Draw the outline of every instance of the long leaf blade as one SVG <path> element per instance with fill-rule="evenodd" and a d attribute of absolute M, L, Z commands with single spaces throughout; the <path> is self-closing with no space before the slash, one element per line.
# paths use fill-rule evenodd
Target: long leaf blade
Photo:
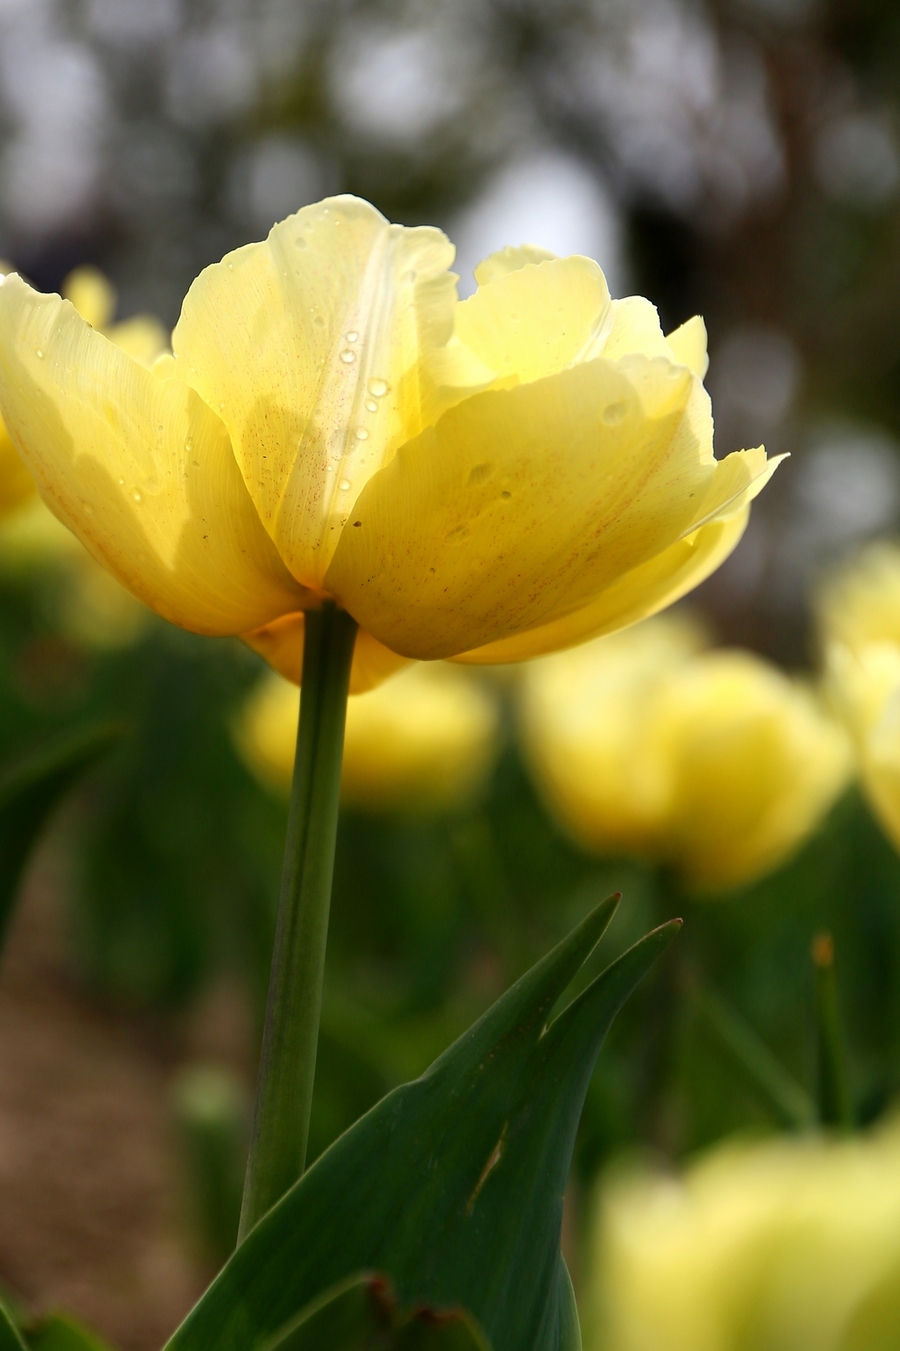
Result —
<path fill-rule="evenodd" d="M 23 870 L 31 851 L 49 816 L 72 783 L 121 739 L 125 729 L 118 725 L 104 724 L 63 734 L 0 773 L 0 945 L 1 949 Z"/>
<path fill-rule="evenodd" d="M 672 924 L 653 932 L 602 973 L 548 1028 L 548 1014 L 596 944 L 615 910 L 615 900 L 603 903 L 509 991 L 419 1079 L 390 1093 L 333 1145 L 251 1232 L 169 1344 L 169 1351 L 255 1351 L 321 1292 L 362 1269 L 388 1274 L 402 1303 L 468 1308 L 497 1351 L 563 1351 L 559 1295 L 559 1243 L 563 1198 L 577 1126 L 594 1061 L 618 1008 L 675 933 Z"/>

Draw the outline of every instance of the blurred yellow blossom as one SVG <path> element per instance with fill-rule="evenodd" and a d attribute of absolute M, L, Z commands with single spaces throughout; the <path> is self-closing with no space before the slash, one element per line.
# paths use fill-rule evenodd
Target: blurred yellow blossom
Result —
<path fill-rule="evenodd" d="M 551 809 L 576 839 L 597 852 L 638 854 L 675 867 L 691 889 L 720 890 L 746 882 L 779 864 L 812 831 L 847 779 L 850 755 L 842 730 L 822 710 L 811 692 L 755 655 L 740 651 L 704 651 L 697 627 L 679 616 L 664 616 L 622 633 L 534 663 L 524 675 L 522 697 L 522 735 L 535 777 Z"/>
<path fill-rule="evenodd" d="M 836 641 L 856 651 L 871 642 L 891 642 L 900 644 L 900 545 L 882 539 L 870 545 L 848 564 L 837 571 L 822 588 L 818 607 L 820 624 L 825 644 Z"/>
<path fill-rule="evenodd" d="M 819 618 L 832 704 L 845 723 L 853 741 L 861 785 L 873 809 L 896 847 L 900 849 L 900 547 L 891 541 L 877 541 L 831 577 L 819 596 Z"/>
<path fill-rule="evenodd" d="M 610 1180 L 599 1199 L 588 1287 L 584 1351 L 888 1351 L 897 1346 L 900 1323 L 900 1127 L 895 1119 L 874 1133 L 849 1139 L 777 1138 L 760 1143 L 723 1144 L 676 1178 L 642 1171 Z"/>
<path fill-rule="evenodd" d="M 498 742 L 498 714 L 496 702 L 483 684 L 465 672 L 443 663 L 421 663 L 409 668 L 375 689 L 349 700 L 342 772 L 342 797 L 346 803 L 369 810 L 431 812 L 463 805 L 481 787 L 494 760 Z M 237 728 L 237 744 L 249 766 L 265 782 L 287 794 L 290 787 L 298 722 L 298 704 L 295 686 L 272 673 L 252 691 Z"/>
<path fill-rule="evenodd" d="M 392 226 L 368 203 L 345 195 L 307 207 L 274 227 L 265 242 L 243 247 L 201 273 L 188 292 L 168 355 L 147 371 L 91 328 L 73 307 L 10 276 L 0 287 L 0 403 L 14 441 L 53 510 L 124 585 L 170 621 L 206 634 L 244 634 L 282 672 L 298 679 L 304 610 L 332 597 L 360 623 L 370 684 L 408 659 L 519 660 L 619 628 L 672 603 L 716 568 L 740 538 L 752 500 L 774 471 L 761 447 L 714 460 L 710 403 L 701 381 L 706 367 L 705 329 L 696 318 L 665 338 L 654 307 L 640 297 L 612 301 L 601 268 L 585 257 L 556 258 L 534 249 L 505 249 L 479 267 L 477 294 L 458 303 L 452 245 L 438 229 Z"/>

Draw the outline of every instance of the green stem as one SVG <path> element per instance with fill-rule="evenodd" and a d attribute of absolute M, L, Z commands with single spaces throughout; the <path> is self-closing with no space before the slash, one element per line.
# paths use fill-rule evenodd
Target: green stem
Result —
<path fill-rule="evenodd" d="M 822 1125 L 849 1132 L 853 1126 L 853 1113 L 847 1077 L 845 1055 L 834 968 L 834 949 L 831 934 L 820 934 L 813 940 L 812 951 L 816 980 L 817 1090 L 819 1118 Z"/>
<path fill-rule="evenodd" d="M 301 705 L 286 844 L 252 1137 L 245 1180 L 239 1242 L 301 1175 L 305 1167 L 321 1008 L 323 977 L 334 861 L 347 695 L 357 624 L 348 614 L 329 602 L 319 610 L 306 613 Z"/>

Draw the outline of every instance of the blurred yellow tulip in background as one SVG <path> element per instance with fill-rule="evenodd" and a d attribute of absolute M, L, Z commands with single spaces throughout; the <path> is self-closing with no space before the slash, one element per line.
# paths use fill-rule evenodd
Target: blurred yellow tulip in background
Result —
<path fill-rule="evenodd" d="M 896 1346 L 900 1314 L 900 1123 L 892 1119 L 876 1132 L 847 1139 L 778 1138 L 758 1143 L 725 1143 L 676 1177 L 641 1171 L 610 1180 L 600 1195 L 595 1221 L 593 1262 L 584 1282 L 588 1309 L 584 1351 L 887 1351 Z"/>
<path fill-rule="evenodd" d="M 598 853 L 639 855 L 674 867 L 690 889 L 715 891 L 748 882 L 783 861 L 815 827 L 849 777 L 849 749 L 841 728 L 823 711 L 810 690 L 751 653 L 733 650 L 704 651 L 697 626 L 672 614 L 533 664 L 524 675 L 521 702 L 522 736 L 534 776 L 552 812 L 577 841 Z"/>
<path fill-rule="evenodd" d="M 467 673 L 444 663 L 418 663 L 374 689 L 349 700 L 342 772 L 342 799 L 349 805 L 376 812 L 397 810 L 424 814 L 465 806 L 484 784 L 498 750 L 498 707 L 485 684 Z M 265 677 L 252 692 L 236 728 L 236 742 L 248 765 L 266 783 L 287 795 L 290 787 L 298 722 L 298 704 L 295 687 L 274 673 Z"/>

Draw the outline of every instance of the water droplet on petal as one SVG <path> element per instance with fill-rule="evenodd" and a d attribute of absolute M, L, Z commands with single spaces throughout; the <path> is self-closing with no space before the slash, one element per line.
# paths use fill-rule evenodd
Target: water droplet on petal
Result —
<path fill-rule="evenodd" d="M 349 349 L 345 349 L 340 354 L 340 360 L 346 364 L 350 364 L 354 362 L 356 358 L 355 353 Z"/>
<path fill-rule="evenodd" d="M 345 491 L 350 490 L 351 484 L 349 479 L 344 478 L 340 482 L 339 486 L 341 491 Z"/>
<path fill-rule="evenodd" d="M 298 235 L 295 239 L 295 247 L 302 249 L 307 247 L 307 242 L 306 238 L 302 235 Z"/>
<path fill-rule="evenodd" d="M 125 478 L 120 476 L 117 481 L 120 486 L 124 486 L 125 482 Z"/>
<path fill-rule="evenodd" d="M 140 503 L 142 500 L 142 496 L 139 490 L 135 489 L 132 494 L 133 499 L 136 503 Z"/>
<path fill-rule="evenodd" d="M 602 416 L 603 421 L 608 425 L 612 426 L 622 421 L 626 413 L 626 403 L 623 401 L 617 401 L 607 406 L 603 411 Z"/>
<path fill-rule="evenodd" d="M 355 436 L 358 441 L 363 441 L 368 439 L 369 433 L 367 429 L 362 426 L 358 426 L 355 430 Z"/>
<path fill-rule="evenodd" d="M 369 393 L 376 398 L 380 398 L 387 394 L 390 388 L 389 384 L 386 380 L 379 378 L 374 378 L 369 380 L 367 388 Z"/>
<path fill-rule="evenodd" d="M 225 409 L 225 403 L 224 401 L 220 401 L 218 407 L 219 407 L 219 411 L 224 411 Z"/>
<path fill-rule="evenodd" d="M 366 410 L 373 413 L 378 411 L 378 405 L 376 401 L 372 399 L 366 400 L 365 406 Z"/>
<path fill-rule="evenodd" d="M 39 347 L 35 347 L 35 354 L 38 359 L 44 359 L 44 351 Z"/>
<path fill-rule="evenodd" d="M 346 335 L 346 339 L 348 343 L 357 343 L 360 334 L 356 331 L 349 331 Z"/>

